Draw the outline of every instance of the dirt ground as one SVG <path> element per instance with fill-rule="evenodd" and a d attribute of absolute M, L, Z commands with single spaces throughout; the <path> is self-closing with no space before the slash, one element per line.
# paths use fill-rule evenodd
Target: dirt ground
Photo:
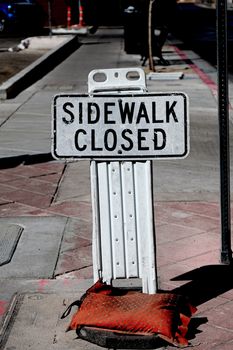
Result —
<path fill-rule="evenodd" d="M 18 52 L 0 52 L 0 84 L 1 84 L 35 61 L 37 59 L 43 55 L 44 53 L 43 51 L 29 52 L 28 53 L 26 49 L 25 50 Z"/>
<path fill-rule="evenodd" d="M 35 61 L 49 50 L 53 49 L 53 48 L 61 43 L 61 41 L 66 40 L 67 36 L 61 37 L 56 36 L 48 37 L 39 37 L 32 37 L 26 38 L 22 37 L 10 38 L 6 38 L 0 37 L 0 84 L 4 83 L 7 80 L 28 66 Z M 21 44 L 22 40 L 29 40 L 29 45 L 27 48 L 17 47 Z M 11 51 L 10 53 L 9 48 Z"/>

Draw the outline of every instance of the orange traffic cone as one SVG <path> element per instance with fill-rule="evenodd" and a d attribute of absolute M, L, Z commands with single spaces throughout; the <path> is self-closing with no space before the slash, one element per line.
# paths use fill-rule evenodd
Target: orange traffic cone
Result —
<path fill-rule="evenodd" d="M 85 26 L 85 23 L 83 17 L 83 8 L 80 1 L 79 10 L 79 27 L 81 27 Z"/>
<path fill-rule="evenodd" d="M 70 28 L 71 26 L 71 8 L 69 5 L 67 8 L 67 27 Z"/>
<path fill-rule="evenodd" d="M 81 4 L 81 1 L 79 0 L 79 22 L 78 24 L 74 24 L 70 27 L 73 29 L 80 29 L 84 27 L 85 27 L 85 23 L 83 17 L 83 8 Z"/>

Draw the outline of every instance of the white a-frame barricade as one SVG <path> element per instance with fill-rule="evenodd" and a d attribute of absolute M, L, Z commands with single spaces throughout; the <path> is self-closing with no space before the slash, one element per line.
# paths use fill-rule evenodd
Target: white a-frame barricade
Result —
<path fill-rule="evenodd" d="M 105 69 L 91 71 L 88 77 L 88 94 L 63 94 L 55 96 L 54 101 L 53 140 L 53 156 L 58 159 L 91 159 L 90 171 L 91 177 L 93 221 L 93 254 L 94 282 L 101 277 L 104 282 L 111 283 L 115 280 L 136 280 L 141 282 L 143 292 L 153 294 L 157 292 L 156 249 L 153 200 L 152 171 L 152 160 L 159 158 L 183 158 L 188 155 L 189 146 L 188 97 L 182 93 L 149 93 L 146 87 L 145 72 L 140 68 L 124 68 L 120 69 Z"/>

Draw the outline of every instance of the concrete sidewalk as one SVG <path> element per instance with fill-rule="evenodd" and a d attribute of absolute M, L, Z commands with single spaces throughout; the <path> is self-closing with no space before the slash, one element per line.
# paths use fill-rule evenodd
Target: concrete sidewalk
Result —
<path fill-rule="evenodd" d="M 61 320 L 60 316 L 69 303 L 79 298 L 92 283 L 92 268 L 91 245 L 92 217 L 91 211 L 89 161 L 65 162 L 52 160 L 50 156 L 51 140 L 51 105 L 54 94 L 65 92 L 87 92 L 87 76 L 90 71 L 97 68 L 140 67 L 140 57 L 136 55 L 126 55 L 123 48 L 122 28 L 116 29 L 101 28 L 95 35 L 80 39 L 82 46 L 47 75 L 15 98 L 0 103 L 2 122 L 0 130 L 0 155 L 1 159 L 0 182 L 0 224 L 3 244 L 12 256 L 0 266 L 0 347 L 5 350 L 10 349 L 24 350 L 30 348 L 37 350 L 52 349 L 99 349 L 99 347 L 76 339 L 74 332 L 64 333 L 70 319 Z M 158 275 L 160 290 L 177 292 L 188 296 L 198 309 L 192 323 L 192 330 L 189 334 L 190 346 L 202 350 L 227 350 L 233 347 L 233 283 L 231 279 L 232 267 L 220 265 L 220 230 L 218 136 L 216 89 L 216 70 L 191 51 L 179 49 L 179 42 L 169 41 L 164 49 L 164 56 L 172 64 L 167 67 L 157 66 L 157 72 L 184 72 L 184 79 L 147 80 L 149 91 L 186 92 L 190 97 L 191 139 L 191 153 L 185 160 L 153 161 Z M 7 239 L 7 230 L 12 224 L 18 233 L 11 239 Z M 162 349 L 173 349 L 165 344 Z M 10 249 L 15 243 L 15 250 Z M 232 88 L 230 92 L 232 103 Z"/>

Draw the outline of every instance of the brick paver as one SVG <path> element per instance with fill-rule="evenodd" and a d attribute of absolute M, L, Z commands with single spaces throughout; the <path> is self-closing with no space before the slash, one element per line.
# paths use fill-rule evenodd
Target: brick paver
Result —
<path fill-rule="evenodd" d="M 159 288 L 165 291 L 173 291 L 186 294 L 197 307 L 198 311 L 194 318 L 193 328 L 197 333 L 190 336 L 191 344 L 199 350 L 208 350 L 231 349 L 233 345 L 233 283 L 228 279 L 232 268 L 219 265 L 220 236 L 219 203 L 211 202 L 198 202 L 163 202 L 155 203 L 156 236 L 157 246 L 157 256 Z M 65 216 L 73 219 L 75 234 L 64 239 L 55 273 L 57 279 L 72 278 L 83 279 L 92 277 L 91 234 L 92 227 L 91 218 L 91 205 L 89 201 L 78 201 L 74 198 L 59 202 L 55 202 L 56 193 L 65 169 L 65 163 L 53 161 L 51 162 L 32 165 L 20 165 L 16 167 L 0 170 L 1 183 L 0 190 L 0 213 L 1 217 L 22 216 Z M 1 300 L 0 305 L 0 314 L 4 313 L 8 305 L 7 300 Z M 173 349 L 169 345 L 166 349 Z M 219 279 L 221 283 L 221 289 L 219 285 Z"/>

